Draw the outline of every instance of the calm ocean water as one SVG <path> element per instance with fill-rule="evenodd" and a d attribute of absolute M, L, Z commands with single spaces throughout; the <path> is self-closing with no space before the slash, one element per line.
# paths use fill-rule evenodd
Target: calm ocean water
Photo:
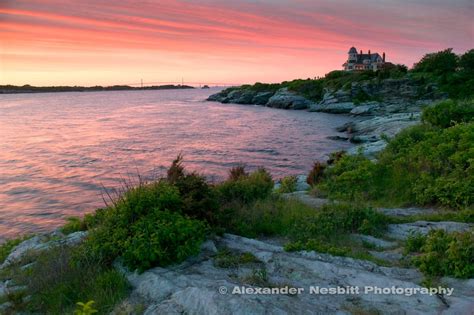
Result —
<path fill-rule="evenodd" d="M 255 106 L 221 104 L 203 101 L 208 95 L 218 90 L 189 90 L 97 92 L 0 95 L 0 239 L 26 233 L 48 230 L 62 224 L 65 217 L 85 213 L 103 205 L 102 197 L 103 187 L 112 188 L 120 186 L 120 179 L 129 176 L 136 177 L 137 173 L 149 178 L 163 173 L 177 154 L 183 152 L 187 169 L 197 171 L 217 180 L 224 177 L 231 166 L 243 161 L 251 168 L 266 166 L 276 178 L 285 175 L 307 173 L 313 161 L 324 158 L 332 151 L 347 148 L 350 144 L 329 140 L 327 136 L 335 134 L 334 128 L 350 119 L 342 116 L 300 111 L 287 111 Z"/>

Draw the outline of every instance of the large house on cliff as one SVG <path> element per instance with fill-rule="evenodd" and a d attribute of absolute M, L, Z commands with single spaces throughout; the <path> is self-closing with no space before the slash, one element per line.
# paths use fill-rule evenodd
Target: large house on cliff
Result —
<path fill-rule="evenodd" d="M 356 47 L 351 47 L 348 53 L 348 59 L 343 65 L 345 71 L 356 71 L 371 70 L 375 71 L 381 68 L 385 63 L 385 53 L 383 53 L 381 57 L 378 53 L 372 53 L 369 49 L 367 54 L 363 54 L 362 49 L 358 54 Z"/>

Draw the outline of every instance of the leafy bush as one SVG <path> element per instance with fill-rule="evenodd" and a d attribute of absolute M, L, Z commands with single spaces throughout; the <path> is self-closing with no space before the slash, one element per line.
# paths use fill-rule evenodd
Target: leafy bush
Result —
<path fill-rule="evenodd" d="M 297 185 L 297 177 L 295 176 L 287 176 L 283 178 L 282 178 L 280 182 L 280 186 L 278 190 L 279 193 L 290 193 L 296 191 Z"/>
<path fill-rule="evenodd" d="M 377 170 L 377 165 L 361 155 L 352 156 L 348 155 L 344 155 L 331 167 L 326 169 L 325 174 L 326 179 L 319 185 L 320 189 L 328 193 L 331 198 L 338 199 L 363 200 L 373 195 L 373 189 L 377 186 L 378 176 L 376 176 Z"/>
<path fill-rule="evenodd" d="M 80 220 L 82 219 L 78 217 L 70 217 L 66 218 L 67 223 L 61 228 L 61 231 L 65 234 L 70 234 L 74 232 L 87 230 L 87 226 L 84 220 Z"/>
<path fill-rule="evenodd" d="M 203 222 L 186 218 L 179 214 L 166 211 L 155 210 L 132 225 L 130 229 L 131 235 L 125 242 L 123 256 L 125 264 L 132 269 L 137 269 L 143 271 L 155 266 L 164 266 L 175 263 L 181 262 L 190 256 L 198 254 L 200 249 L 200 244 L 205 240 L 206 234 L 206 226 Z"/>
<path fill-rule="evenodd" d="M 440 102 L 431 107 L 427 107 L 423 112 L 422 117 L 423 121 L 427 122 L 434 126 L 445 128 L 449 127 L 462 122 L 469 122 L 474 120 L 474 99 L 467 101 L 460 101 L 448 100 Z"/>
<path fill-rule="evenodd" d="M 213 189 L 206 181 L 204 177 L 195 173 L 186 174 L 176 180 L 175 185 L 178 189 L 182 200 L 182 213 L 192 218 L 206 221 L 212 224 L 216 219 L 214 216 L 218 209 L 217 195 Z"/>
<path fill-rule="evenodd" d="M 117 257 L 127 255 L 126 263 L 129 267 L 142 269 L 156 265 L 163 265 L 167 263 L 171 263 L 173 259 L 180 261 L 185 253 L 193 253 L 197 243 L 203 240 L 204 229 L 202 223 L 196 220 L 187 219 L 180 214 L 183 210 L 183 202 L 180 197 L 178 189 L 162 180 L 149 184 L 143 183 L 126 191 L 115 201 L 114 205 L 108 208 L 100 225 L 91 231 L 86 243 L 90 251 L 97 255 L 106 261 L 111 262 Z M 161 240 L 157 237 L 166 237 L 154 230 L 158 228 L 172 232 L 165 240 L 174 244 L 176 248 L 171 249 L 164 246 L 155 248 L 164 252 L 159 255 L 149 248 L 151 241 L 159 247 Z M 145 252 L 142 263 L 136 258 L 142 253 L 137 250 L 144 250 L 145 247 L 149 252 L 149 257 Z M 190 237 L 189 243 L 182 239 Z"/>
<path fill-rule="evenodd" d="M 415 259 L 415 264 L 419 267 L 421 271 L 429 275 L 436 276 L 452 276 L 460 278 L 470 278 L 474 277 L 474 247 L 474 234 L 471 232 L 465 232 L 461 233 L 457 232 L 449 233 L 443 230 L 433 230 L 430 231 L 421 248 L 422 254 Z"/>
<path fill-rule="evenodd" d="M 449 128 L 442 129 L 423 124 L 409 128 L 401 132 L 391 140 L 385 150 L 379 153 L 378 162 L 374 162 L 360 155 L 352 156 L 347 155 L 343 157 L 325 171 L 323 183 L 317 185 L 319 189 L 328 194 L 331 198 L 347 200 L 371 200 L 380 203 L 392 205 L 417 204 L 423 205 L 438 204 L 448 207 L 458 209 L 468 208 L 474 203 L 474 174 L 473 170 L 474 154 L 474 123 L 461 123 Z"/>
<path fill-rule="evenodd" d="M 259 199 L 263 199 L 267 197 L 271 194 L 274 184 L 271 176 L 263 167 L 246 176 L 242 176 L 234 180 L 228 180 L 216 186 L 217 191 L 222 205 L 231 202 L 236 202 L 249 203 Z"/>

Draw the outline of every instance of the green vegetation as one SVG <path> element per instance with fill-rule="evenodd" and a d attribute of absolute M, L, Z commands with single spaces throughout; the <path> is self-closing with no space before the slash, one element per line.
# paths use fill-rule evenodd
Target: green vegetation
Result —
<path fill-rule="evenodd" d="M 115 201 L 113 206 L 108 208 L 101 223 L 95 229 L 91 230 L 85 245 L 93 253 L 102 259 L 111 263 L 116 257 L 123 257 L 125 263 L 129 268 L 143 270 L 159 265 L 163 266 L 181 261 L 191 255 L 198 253 L 200 244 L 204 241 L 206 233 L 206 227 L 205 223 L 182 215 L 184 202 L 180 197 L 179 190 L 174 186 L 163 180 L 152 183 L 141 183 L 136 187 L 128 189 L 119 199 Z"/>
<path fill-rule="evenodd" d="M 474 275 L 474 266 L 472 262 L 474 261 L 474 234 L 471 232 L 457 232 L 449 233 L 443 230 L 432 230 L 425 236 L 416 234 L 409 237 L 406 244 L 406 248 L 407 252 L 418 252 L 419 255 L 413 258 L 415 265 L 419 267 L 421 271 L 430 276 L 452 276 L 460 278 L 472 278 Z"/>
<path fill-rule="evenodd" d="M 91 300 L 86 303 L 80 302 L 76 302 L 77 308 L 74 312 L 75 315 L 90 315 L 94 314 L 98 312 L 97 310 L 92 307 L 94 306 L 92 306 L 95 302 Z"/>
<path fill-rule="evenodd" d="M 435 127 L 446 128 L 453 126 L 460 123 L 468 123 L 474 121 L 474 100 L 466 101 L 459 101 L 447 100 L 437 104 L 434 106 L 425 108 L 423 112 L 422 119 L 425 122 L 430 124 Z"/>
<path fill-rule="evenodd" d="M 241 253 L 234 253 L 227 249 L 221 249 L 218 253 L 214 259 L 215 266 L 222 268 L 237 268 L 242 265 L 260 263 L 262 262 L 256 258 L 252 253 L 245 252 Z"/>
<path fill-rule="evenodd" d="M 426 123 L 404 130 L 389 142 L 388 147 L 378 155 L 378 161 L 374 162 L 360 155 L 353 156 L 343 155 L 333 166 L 326 169 L 323 182 L 317 185 L 317 189 L 327 193 L 331 198 L 346 200 L 370 200 L 379 204 L 400 205 L 407 205 L 411 204 L 428 205 L 436 204 L 455 209 L 471 208 L 474 201 L 474 174 L 473 170 L 474 154 L 474 122 L 472 124 L 474 100 L 456 102 L 447 100 L 425 110 L 423 114 Z"/>
<path fill-rule="evenodd" d="M 280 186 L 278 190 L 279 193 L 290 193 L 295 191 L 297 187 L 297 177 L 295 176 L 287 176 L 283 178 L 282 178 L 280 182 Z"/>
<path fill-rule="evenodd" d="M 368 101 L 381 101 L 380 96 L 372 95 L 361 89 L 353 89 L 353 84 L 359 82 L 366 82 L 377 85 L 386 79 L 406 79 L 412 81 L 418 88 L 419 97 L 431 97 L 435 94 L 440 97 L 446 94 L 453 99 L 461 99 L 474 97 L 474 59 L 474 48 L 461 55 L 456 55 L 450 48 L 442 51 L 427 54 L 409 70 L 405 65 L 386 64 L 383 68 L 376 71 L 354 71 L 350 72 L 338 70 L 330 72 L 322 78 L 309 79 L 300 79 L 274 84 L 257 83 L 253 85 L 244 85 L 227 89 L 221 92 L 225 95 L 235 90 L 259 92 L 275 92 L 282 88 L 286 88 L 311 100 L 317 102 L 322 99 L 325 89 L 337 90 L 342 89 L 347 91 L 352 90 L 352 101 L 356 104 Z"/>
<path fill-rule="evenodd" d="M 414 65 L 413 71 L 413 77 L 421 80 L 428 84 L 433 83 L 437 84 L 441 91 L 448 93 L 449 97 L 456 99 L 468 98 L 474 96 L 474 89 L 471 87 L 474 86 L 474 48 L 461 55 L 454 54 L 451 48 L 434 53 L 426 54 L 420 61 Z"/>
<path fill-rule="evenodd" d="M 27 268 L 20 268 L 16 266 L 9 269 L 6 277 L 12 279 L 16 284 L 26 287 L 24 291 L 17 292 L 14 296 L 7 296 L 16 312 L 51 314 L 63 314 L 72 313 L 76 307 L 75 302 L 80 301 L 86 301 L 95 300 L 98 314 L 107 314 L 112 310 L 116 303 L 123 299 L 128 293 L 129 287 L 127 282 L 122 275 L 112 267 L 104 264 L 91 255 L 83 246 L 74 247 L 60 246 L 30 257 L 24 262 L 35 261 Z M 27 296 L 31 296 L 27 301 L 23 300 Z"/>
<path fill-rule="evenodd" d="M 238 202 L 244 204 L 248 204 L 256 200 L 265 198 L 271 194 L 274 184 L 271 176 L 265 169 L 261 168 L 246 176 L 242 176 L 235 178 L 231 176 L 228 180 L 216 186 L 219 201 L 221 205 Z"/>

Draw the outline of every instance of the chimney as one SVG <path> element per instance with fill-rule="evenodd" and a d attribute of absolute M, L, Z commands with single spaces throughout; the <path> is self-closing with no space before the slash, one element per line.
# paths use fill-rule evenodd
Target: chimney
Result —
<path fill-rule="evenodd" d="M 382 59 L 384 63 L 385 61 L 385 52 L 383 52 Z"/>
<path fill-rule="evenodd" d="M 361 51 L 360 49 L 360 55 L 364 54 L 363 53 L 362 49 Z"/>
<path fill-rule="evenodd" d="M 371 54 L 371 51 L 369 49 L 368 52 L 369 58 Z"/>

